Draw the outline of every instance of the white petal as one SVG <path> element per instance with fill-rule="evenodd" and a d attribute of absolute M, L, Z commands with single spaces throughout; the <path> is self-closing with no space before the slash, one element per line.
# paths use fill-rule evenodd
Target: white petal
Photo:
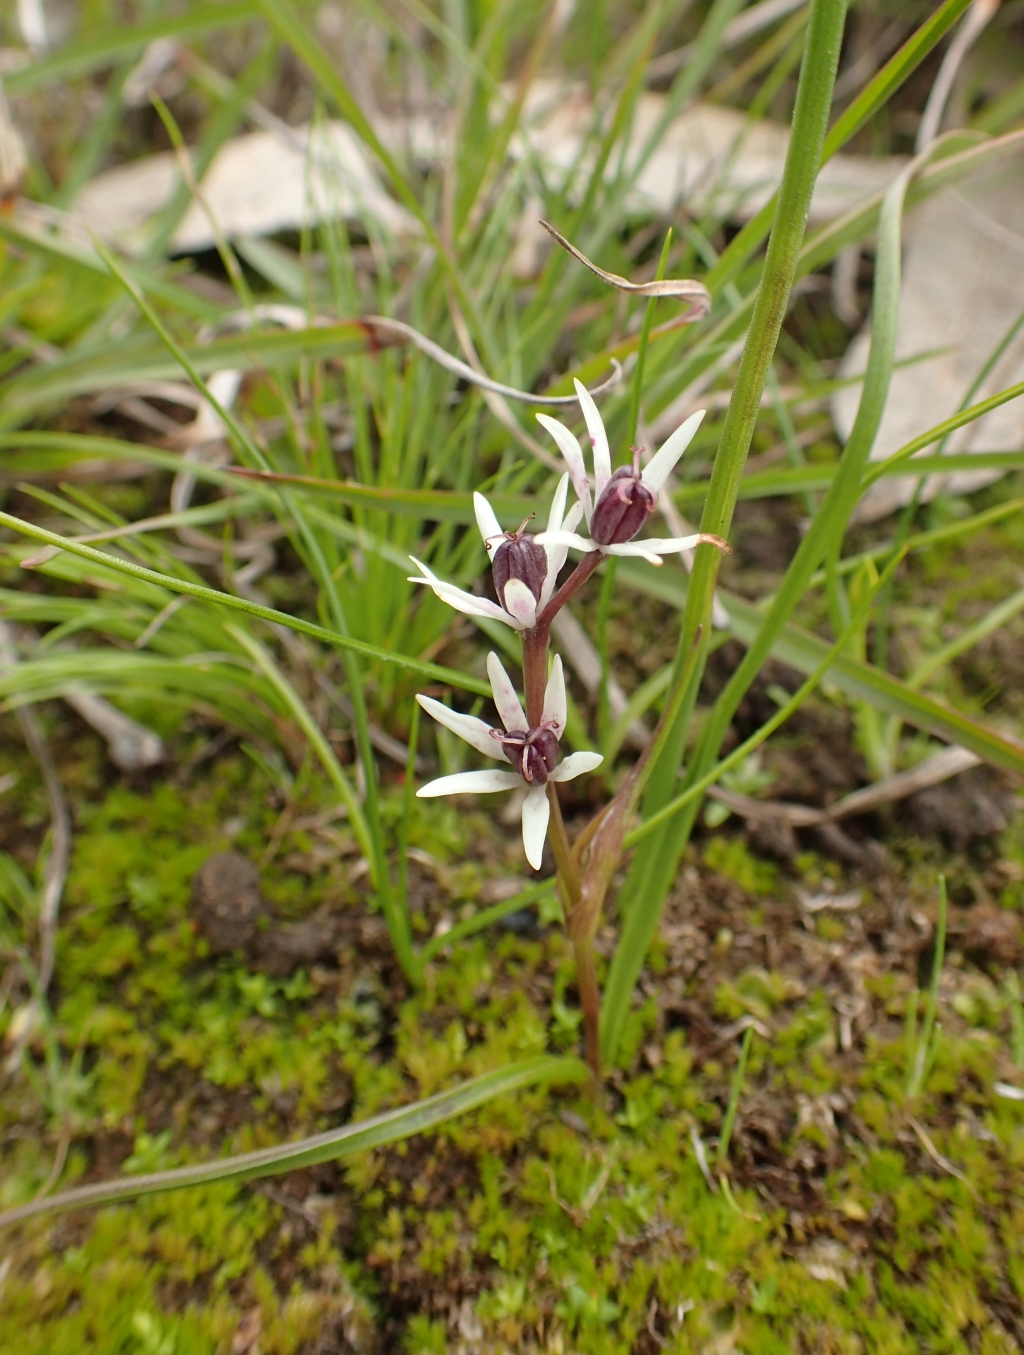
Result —
<path fill-rule="evenodd" d="M 574 384 L 582 409 L 593 449 L 594 471 L 594 493 L 595 501 L 599 499 L 611 475 L 610 453 L 606 431 L 601 417 L 593 398 L 577 378 Z"/>
<path fill-rule="evenodd" d="M 408 581 L 425 583 L 431 586 L 435 583 L 439 581 L 437 577 L 430 568 L 416 558 L 410 555 L 409 558 L 411 561 L 421 573 L 422 577 L 414 578 L 410 578 Z"/>
<path fill-rule="evenodd" d="M 583 505 L 577 501 L 566 515 L 561 525 L 561 530 L 569 532 L 573 532 L 577 526 L 583 513 Z"/>
<path fill-rule="evenodd" d="M 497 760 L 508 761 L 499 741 L 492 733 L 490 726 L 478 718 L 453 710 L 432 698 L 417 693 L 416 699 L 420 706 L 436 721 L 446 727 L 484 755 Z"/>
<path fill-rule="evenodd" d="M 565 544 L 553 543 L 544 546 L 548 561 L 548 566 L 538 605 L 539 611 L 544 609 L 554 592 L 558 575 L 567 558 L 568 548 Z M 553 511 L 549 523 L 549 532 L 563 530 L 572 533 L 581 518 L 583 510 L 582 505 L 577 501 L 561 521 L 553 525 L 554 517 Z"/>
<path fill-rule="evenodd" d="M 536 623 L 537 602 L 530 588 L 521 579 L 508 579 L 504 589 L 504 599 L 505 607 L 518 628 L 529 629 Z"/>
<path fill-rule="evenodd" d="M 600 548 L 605 554 L 632 557 L 639 557 L 656 566 L 664 564 L 659 553 L 648 548 L 650 544 L 647 540 L 639 542 L 631 542 L 606 546 Z"/>
<path fill-rule="evenodd" d="M 502 622 L 517 630 L 526 628 L 525 624 L 521 623 L 507 611 L 488 599 L 464 592 L 451 585 L 439 581 L 432 585 L 436 596 L 455 609 L 468 615 L 485 617 Z"/>
<path fill-rule="evenodd" d="M 529 725 L 514 687 L 496 654 L 492 651 L 487 658 L 487 669 L 494 701 L 506 731 L 528 731 Z"/>
<path fill-rule="evenodd" d="M 557 727 L 557 731 L 560 738 L 566 724 L 567 710 L 566 692 L 562 662 L 559 655 L 555 654 L 545 690 L 542 718 L 544 722 L 552 721 Z"/>
<path fill-rule="evenodd" d="M 491 556 L 503 537 L 503 533 L 495 514 L 488 501 L 482 494 L 474 491 L 473 500 L 476 521 L 489 556 Z"/>
<path fill-rule="evenodd" d="M 474 616 L 481 616 L 500 621 L 518 630 L 525 628 L 502 608 L 488 599 L 471 594 L 459 589 L 453 585 L 437 578 L 429 568 L 414 558 L 410 557 L 422 573 L 422 577 L 410 576 L 409 581 L 424 584 L 430 587 L 438 598 L 462 613 Z"/>
<path fill-rule="evenodd" d="M 591 514 L 591 504 L 590 489 L 582 453 L 578 440 L 563 424 L 551 417 L 543 414 L 537 414 L 537 420 L 554 438 L 566 461 L 578 499 L 582 503 L 586 520 L 589 525 Z"/>
<path fill-rule="evenodd" d="M 566 782 L 595 769 L 603 762 L 603 755 L 590 751 L 581 751 L 572 754 L 556 767 L 555 771 L 550 773 L 548 779 L 557 782 Z"/>
<path fill-rule="evenodd" d="M 560 478 L 553 497 L 548 520 L 548 530 L 558 530 L 562 527 L 568 488 L 569 477 L 567 472 Z"/>
<path fill-rule="evenodd" d="M 522 810 L 522 823 L 525 854 L 530 865 L 535 869 L 540 869 L 543 857 L 543 853 L 550 813 L 550 807 L 545 789 L 541 786 L 533 786 L 524 799 Z"/>
<path fill-rule="evenodd" d="M 645 552 L 663 555 L 692 549 L 707 539 L 698 532 L 687 537 L 667 538 L 648 538 L 607 548 L 612 552 L 625 555 Z"/>
<path fill-rule="evenodd" d="M 657 495 L 697 431 L 707 411 L 701 410 L 690 416 L 669 438 L 650 461 L 642 473 L 643 483 Z"/>
<path fill-rule="evenodd" d="M 544 582 L 538 602 L 538 610 L 542 611 L 546 606 L 554 592 L 558 574 L 565 561 L 567 548 L 555 545 L 545 547 L 548 563 Z"/>
<path fill-rule="evenodd" d="M 450 794 L 483 793 L 499 792 L 515 788 L 522 783 L 517 773 L 493 769 L 458 773 L 441 777 L 421 787 L 417 792 L 417 798 L 432 798 Z"/>
<path fill-rule="evenodd" d="M 591 539 L 585 538 L 574 533 L 562 530 L 557 532 L 545 532 L 537 534 L 533 539 L 546 548 L 550 545 L 557 545 L 580 550 L 586 553 L 605 548 L 597 546 Z"/>

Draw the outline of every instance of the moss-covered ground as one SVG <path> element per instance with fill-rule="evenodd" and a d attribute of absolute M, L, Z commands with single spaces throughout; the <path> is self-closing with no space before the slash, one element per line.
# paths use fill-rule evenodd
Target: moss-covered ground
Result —
<path fill-rule="evenodd" d="M 807 846 L 789 860 L 771 859 L 732 823 L 693 844 L 638 994 L 624 1056 L 599 1107 L 578 1091 L 526 1091 L 394 1148 L 252 1185 L 198 1189 L 27 1224 L 0 1238 L 2 1347 L 20 1355 L 195 1355 L 217 1352 L 451 1351 L 653 1352 L 1011 1352 L 1024 1344 L 1024 1103 L 995 1094 L 995 1083 L 1024 1083 L 1022 1010 L 1004 976 L 1019 954 L 1017 917 L 1024 897 L 1024 820 L 956 854 L 894 816 L 886 828 L 886 869 L 839 865 Z M 419 994 L 404 989 L 379 920 L 367 911 L 359 862 L 343 829 L 318 814 L 323 788 L 301 776 L 289 801 L 239 752 L 181 758 L 178 773 L 128 785 L 110 775 L 100 742 L 64 714 L 50 724 L 74 804 L 75 842 L 60 931 L 53 1028 L 34 1033 L 22 1071 L 8 1071 L 1 1111 L 2 1206 L 32 1197 L 66 1150 L 65 1182 L 164 1166 L 280 1141 L 400 1104 L 527 1053 L 574 1048 L 578 1037 L 571 956 L 555 918 L 522 913 L 440 955 Z M 323 962 L 274 978 L 240 956 L 212 959 L 192 922 L 189 881 L 207 854 L 231 845 L 258 863 L 271 917 L 294 920 L 326 906 L 342 920 L 341 941 Z M 513 888 L 519 858 L 511 835 L 488 819 L 428 802 L 413 825 L 416 926 L 430 933 Z M 922 1093 L 907 1099 L 907 1012 L 932 964 L 938 864 L 950 875 L 950 942 L 939 990 L 941 1036 Z M 2 797 L 4 846 L 29 870 L 47 820 L 42 788 L 8 721 L 3 749 L 21 779 L 18 797 Z M 744 1031 L 755 1029 L 726 1161 L 716 1150 Z M 825 699 L 803 716 L 805 739 L 836 713 Z"/>

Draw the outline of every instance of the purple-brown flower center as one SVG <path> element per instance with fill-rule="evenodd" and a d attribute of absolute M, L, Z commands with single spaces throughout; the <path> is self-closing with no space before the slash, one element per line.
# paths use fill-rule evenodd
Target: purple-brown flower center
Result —
<path fill-rule="evenodd" d="M 525 533 L 528 518 L 515 533 L 506 533 L 494 553 L 492 564 L 492 573 L 499 602 L 504 605 L 506 584 L 513 578 L 524 582 L 536 600 L 540 600 L 548 569 L 548 560 L 544 548 L 536 543 L 533 537 Z"/>
<path fill-rule="evenodd" d="M 507 731 L 491 730 L 492 736 L 498 739 L 513 766 L 529 785 L 544 785 L 558 762 L 559 742 L 555 727 L 550 721 L 528 731 Z"/>
<path fill-rule="evenodd" d="M 591 537 L 596 544 L 604 546 L 629 542 L 639 533 L 649 514 L 656 508 L 656 495 L 643 482 L 640 467 L 640 448 L 633 448 L 634 457 L 632 466 L 621 467 L 611 476 L 594 509 L 590 527 Z"/>

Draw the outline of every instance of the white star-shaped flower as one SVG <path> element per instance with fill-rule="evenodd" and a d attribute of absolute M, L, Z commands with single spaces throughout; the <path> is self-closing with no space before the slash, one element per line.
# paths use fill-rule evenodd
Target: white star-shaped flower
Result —
<path fill-rule="evenodd" d="M 700 533 L 685 537 L 632 540 L 656 505 L 657 495 L 697 431 L 706 411 L 694 413 L 674 432 L 641 472 L 638 452 L 632 469 L 624 467 L 612 474 L 608 437 L 593 397 L 579 381 L 574 382 L 593 447 L 593 481 L 589 478 L 578 439 L 566 426 L 548 415 L 537 414 L 538 421 L 554 438 L 565 458 L 591 537 L 582 537 L 564 526 L 539 534 L 535 540 L 546 549 L 556 545 L 588 552 L 641 557 L 658 566 L 663 555 L 688 550 L 705 541 L 729 550 L 720 538 Z"/>
<path fill-rule="evenodd" d="M 497 620 L 519 631 L 530 629 L 554 592 L 558 574 L 565 561 L 571 540 L 562 541 L 559 533 L 571 537 L 584 509 L 578 504 L 565 513 L 569 476 L 565 474 L 560 479 L 552 501 L 544 542 L 539 536 L 524 536 L 522 527 L 518 533 L 504 533 L 488 500 L 477 491 L 473 497 L 477 525 L 492 563 L 503 545 L 519 539 L 543 552 L 546 559 L 533 588 L 523 578 L 511 577 L 502 581 L 498 604 L 460 589 L 436 576 L 429 567 L 409 556 L 421 573 L 408 581 L 429 585 L 439 598 L 463 613 Z"/>
<path fill-rule="evenodd" d="M 540 868 L 549 820 L 550 808 L 545 787 L 548 781 L 565 782 L 594 769 L 604 760 L 597 752 L 579 751 L 558 762 L 558 741 L 565 727 L 567 705 L 561 659 L 555 656 L 546 687 L 541 724 L 531 731 L 517 694 L 497 656 L 493 652 L 488 655 L 487 666 L 494 701 L 505 730 L 495 729 L 476 717 L 456 712 L 431 698 L 418 694 L 416 700 L 432 717 L 486 756 L 512 765 L 516 770 L 478 770 L 443 776 L 418 789 L 418 797 L 434 797 L 451 794 L 486 793 L 510 790 L 524 784 L 529 787 L 522 806 L 522 830 L 526 857 L 534 869 Z"/>

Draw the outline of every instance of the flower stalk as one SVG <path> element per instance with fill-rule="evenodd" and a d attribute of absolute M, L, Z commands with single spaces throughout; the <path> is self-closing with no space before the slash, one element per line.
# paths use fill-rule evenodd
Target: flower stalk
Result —
<path fill-rule="evenodd" d="M 417 697 L 422 708 L 486 757 L 509 764 L 509 770 L 470 771 L 442 777 L 420 788 L 418 796 L 490 792 L 526 786 L 522 807 L 523 843 L 532 868 L 541 868 L 545 841 L 552 847 L 568 934 L 575 954 L 585 1050 L 595 1095 L 601 1083 L 601 1006 L 595 945 L 605 897 L 622 858 L 624 838 L 642 790 L 681 707 L 693 666 L 685 665 L 650 744 L 615 795 L 572 842 L 558 798 L 557 785 L 598 767 L 602 755 L 580 750 L 560 761 L 559 742 L 565 730 L 567 705 L 561 659 L 550 654 L 550 627 L 558 612 L 588 581 L 607 557 L 635 556 L 660 566 L 663 556 L 707 543 L 727 552 L 730 548 L 721 537 L 705 532 L 682 538 L 645 538 L 641 534 L 656 506 L 658 494 L 699 427 L 704 411 L 690 417 L 644 465 L 643 449 L 631 447 L 629 461 L 614 470 L 606 429 L 590 392 L 577 381 L 576 390 L 592 450 L 592 470 L 588 470 L 578 439 L 565 425 L 545 415 L 536 416 L 560 448 L 568 468 L 557 484 L 543 532 L 528 534 L 529 517 L 514 530 L 503 530 L 485 496 L 474 494 L 476 521 L 490 562 L 495 601 L 439 579 L 426 564 L 413 560 L 419 572 L 412 580 L 428 586 L 440 600 L 467 614 L 499 621 L 517 631 L 522 646 L 523 706 L 495 653 L 487 657 L 492 693 L 503 729 L 458 712 L 427 696 Z M 560 585 L 557 580 L 570 550 L 582 551 L 582 557 Z M 577 497 L 574 505 L 566 510 L 570 481 Z M 590 535 L 576 533 L 582 522 Z"/>

